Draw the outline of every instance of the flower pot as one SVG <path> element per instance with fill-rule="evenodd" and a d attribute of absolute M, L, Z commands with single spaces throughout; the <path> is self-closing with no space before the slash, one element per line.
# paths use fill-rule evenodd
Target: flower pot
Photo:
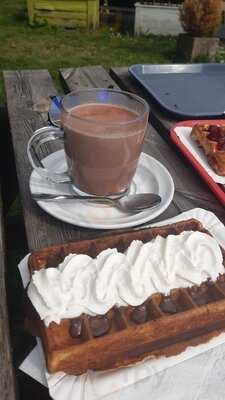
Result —
<path fill-rule="evenodd" d="M 179 7 L 175 5 L 167 6 L 169 5 L 151 5 L 147 4 L 135 3 L 135 34 L 145 34 L 168 35 L 177 35 L 183 32 L 183 29 L 180 22 L 179 13 Z"/>
<path fill-rule="evenodd" d="M 185 61 L 192 61 L 198 58 L 202 57 L 206 57 L 210 59 L 214 58 L 218 49 L 219 43 L 219 38 L 211 37 L 193 37 L 187 34 L 182 34 L 178 36 L 177 49 L 177 56 L 181 59 Z"/>

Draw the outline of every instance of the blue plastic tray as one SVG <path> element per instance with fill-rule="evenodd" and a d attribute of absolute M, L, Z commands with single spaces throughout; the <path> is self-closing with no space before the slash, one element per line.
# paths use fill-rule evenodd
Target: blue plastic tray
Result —
<path fill-rule="evenodd" d="M 154 65 L 140 65 L 134 65 L 129 68 L 130 73 L 165 110 L 180 117 L 184 118 L 225 118 L 225 65 L 221 64 L 194 64 Z"/>

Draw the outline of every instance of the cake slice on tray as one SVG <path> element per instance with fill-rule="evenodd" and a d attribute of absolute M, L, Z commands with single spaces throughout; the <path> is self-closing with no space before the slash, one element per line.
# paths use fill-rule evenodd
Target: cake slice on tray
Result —
<path fill-rule="evenodd" d="M 225 254 L 216 241 L 203 227 L 200 222 L 191 219 L 161 227 L 150 228 L 57 246 L 34 251 L 29 258 L 29 265 L 31 280 L 28 290 L 28 296 L 30 300 L 30 309 L 36 312 L 28 312 L 28 320 L 33 332 L 41 337 L 46 360 L 47 368 L 50 373 L 61 371 L 69 374 L 78 375 L 90 370 L 108 370 L 131 365 L 152 357 L 167 356 L 178 354 L 187 348 L 207 341 L 225 329 L 225 275 L 224 266 Z"/>
<path fill-rule="evenodd" d="M 207 158 L 209 164 L 216 173 L 221 176 L 225 176 L 225 125 L 216 125 L 196 123 L 192 129 L 191 138 L 194 139 L 203 150 Z"/>

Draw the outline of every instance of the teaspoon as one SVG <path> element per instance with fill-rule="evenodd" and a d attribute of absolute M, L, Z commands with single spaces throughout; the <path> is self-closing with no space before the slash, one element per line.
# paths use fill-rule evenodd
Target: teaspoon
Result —
<path fill-rule="evenodd" d="M 89 202 L 94 203 L 108 204 L 116 207 L 125 212 L 132 213 L 136 213 L 146 209 L 152 208 L 156 206 L 161 202 L 161 198 L 159 195 L 152 193 L 144 193 L 129 195 L 115 199 L 107 197 L 99 196 L 84 196 L 73 194 L 65 194 L 57 195 L 59 194 L 37 193 L 32 193 L 33 200 L 42 201 L 57 201 L 69 199 L 80 200 Z"/>

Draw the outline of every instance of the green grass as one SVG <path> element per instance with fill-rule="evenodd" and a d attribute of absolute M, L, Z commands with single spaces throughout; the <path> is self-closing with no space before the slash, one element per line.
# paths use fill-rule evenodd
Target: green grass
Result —
<path fill-rule="evenodd" d="M 52 28 L 48 26 L 41 26 L 29 27 L 27 20 L 26 4 L 25 0 L 1 0 L 0 15 L 0 62 L 1 70 L 18 69 L 36 69 L 45 68 L 49 70 L 58 85 L 58 69 L 64 67 L 71 67 L 100 64 L 107 68 L 112 66 L 127 65 L 138 63 L 163 63 L 170 62 L 175 58 L 176 39 L 171 37 L 159 37 L 155 36 L 143 37 L 136 37 L 118 34 L 107 28 L 102 28 L 99 31 L 90 33 L 75 29 Z M 0 102 L 4 99 L 3 82 L 1 77 L 0 88 Z"/>

